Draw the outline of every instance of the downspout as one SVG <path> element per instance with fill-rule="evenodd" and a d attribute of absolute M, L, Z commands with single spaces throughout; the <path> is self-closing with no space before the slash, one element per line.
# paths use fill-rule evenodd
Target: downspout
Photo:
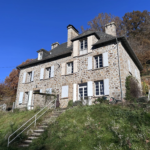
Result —
<path fill-rule="evenodd" d="M 118 60 L 119 75 L 120 85 L 121 101 L 122 101 L 123 98 L 122 93 L 122 86 L 121 79 L 120 66 L 119 54 L 118 43 L 117 35 L 116 37 L 117 49 L 117 50 Z"/>

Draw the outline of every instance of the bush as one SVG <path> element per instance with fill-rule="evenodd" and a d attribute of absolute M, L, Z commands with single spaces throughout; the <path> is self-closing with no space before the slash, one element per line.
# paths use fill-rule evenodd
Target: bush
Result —
<path fill-rule="evenodd" d="M 95 104 L 98 103 L 108 103 L 108 100 L 107 102 L 106 97 L 99 97 L 101 98 L 97 98 L 94 102 Z"/>
<path fill-rule="evenodd" d="M 68 108 L 71 107 L 73 107 L 73 100 L 70 100 L 68 103 Z"/>
<path fill-rule="evenodd" d="M 126 90 L 125 99 L 129 101 L 135 101 L 140 95 L 141 97 L 141 92 L 140 88 L 138 84 L 138 81 L 132 76 L 128 76 L 126 79 Z"/>

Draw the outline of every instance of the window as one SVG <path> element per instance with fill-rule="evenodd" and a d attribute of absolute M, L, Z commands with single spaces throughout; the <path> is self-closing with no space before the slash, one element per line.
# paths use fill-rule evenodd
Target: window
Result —
<path fill-rule="evenodd" d="M 104 95 L 104 83 L 102 79 L 101 81 L 99 81 L 95 82 L 95 95 L 97 96 Z"/>
<path fill-rule="evenodd" d="M 87 44 L 87 39 L 84 39 L 80 41 L 80 55 L 85 54 L 87 53 L 88 43 Z"/>
<path fill-rule="evenodd" d="M 67 63 L 67 74 L 69 74 L 73 73 L 73 62 L 69 62 L 71 63 Z"/>
<path fill-rule="evenodd" d="M 31 82 L 32 80 L 32 72 L 28 72 L 27 82 Z"/>
<path fill-rule="evenodd" d="M 103 67 L 103 64 L 102 55 L 98 55 L 100 56 L 95 56 L 95 68 L 99 68 Z"/>
<path fill-rule="evenodd" d="M 51 67 L 47 68 L 46 69 L 46 78 L 51 78 Z"/>

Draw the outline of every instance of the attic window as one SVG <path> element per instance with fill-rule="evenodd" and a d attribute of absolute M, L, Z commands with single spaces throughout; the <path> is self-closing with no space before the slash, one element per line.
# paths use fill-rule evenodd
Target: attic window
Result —
<path fill-rule="evenodd" d="M 88 47 L 87 38 L 80 40 L 80 55 L 86 54 L 87 52 Z"/>
<path fill-rule="evenodd" d="M 43 56 L 43 52 L 39 52 L 38 55 L 38 60 L 41 60 Z"/>
<path fill-rule="evenodd" d="M 40 52 L 40 61 L 42 58 L 42 52 Z"/>

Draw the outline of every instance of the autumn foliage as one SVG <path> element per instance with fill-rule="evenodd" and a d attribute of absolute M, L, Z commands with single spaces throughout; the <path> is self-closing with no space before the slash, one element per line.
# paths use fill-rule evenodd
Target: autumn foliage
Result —
<path fill-rule="evenodd" d="M 125 36 L 129 42 L 132 48 L 140 61 L 144 68 L 146 67 L 146 63 L 149 59 L 150 61 L 150 12 L 149 12 L 145 10 L 143 12 L 139 11 L 135 11 L 126 13 L 122 18 L 115 16 L 111 14 L 103 13 L 98 14 L 95 18 L 88 22 L 89 28 L 85 30 L 83 26 L 81 26 L 81 31 L 83 32 L 87 30 L 90 30 L 101 31 L 105 32 L 105 24 L 106 24 L 113 21 L 114 23 L 115 21 L 117 32 L 117 36 Z"/>
<path fill-rule="evenodd" d="M 18 85 L 19 77 L 20 70 L 18 69 L 13 69 L 9 75 L 9 76 L 6 77 L 4 82 L 1 82 L 0 85 L 0 100 L 2 100 L 4 96 L 11 97 L 11 100 L 12 102 L 15 101 L 17 89 Z M 24 65 L 32 61 L 34 59 L 27 59 L 27 60 L 19 65 L 19 66 Z"/>

